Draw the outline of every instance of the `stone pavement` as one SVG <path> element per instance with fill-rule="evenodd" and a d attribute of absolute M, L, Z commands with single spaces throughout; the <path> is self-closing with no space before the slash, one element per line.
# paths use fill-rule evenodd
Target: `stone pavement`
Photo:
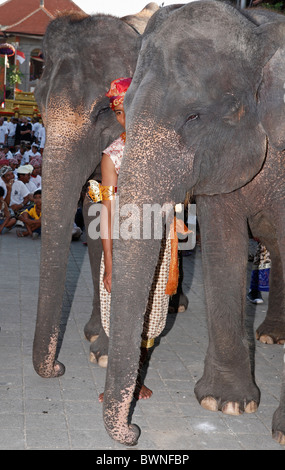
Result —
<path fill-rule="evenodd" d="M 71 243 L 63 313 L 64 336 L 59 358 L 66 366 L 66 375 L 57 379 L 43 379 L 34 372 L 32 361 L 32 347 L 37 304 L 40 251 L 41 240 L 17 239 L 14 228 L 10 233 L 0 236 L 1 281 L 0 288 L 0 450 L 27 450 L 45 449 L 80 450 L 126 450 L 124 446 L 110 439 L 105 430 L 102 418 L 102 406 L 98 400 L 99 393 L 103 391 L 106 371 L 89 362 L 89 344 L 84 337 L 83 329 L 91 314 L 92 302 L 92 284 L 87 249 L 80 241 Z M 201 408 L 197 402 L 193 391 L 195 383 L 201 376 L 207 343 L 207 338 L 200 251 L 197 247 L 190 257 L 184 257 L 185 291 L 189 298 L 189 309 L 184 313 L 169 316 L 167 326 L 152 354 L 145 382 L 153 391 L 151 399 L 137 402 L 133 412 L 132 421 L 141 427 L 141 435 L 136 450 L 285 450 L 271 438 L 271 421 L 273 413 L 278 405 L 284 350 L 282 346 L 272 346 L 255 343 L 255 363 L 257 383 L 261 390 L 261 403 L 257 413 L 235 417 L 209 412 Z M 248 304 L 247 325 L 252 339 L 254 334 L 253 329 L 264 319 L 268 297 L 264 295 L 265 303 L 257 307 Z"/>

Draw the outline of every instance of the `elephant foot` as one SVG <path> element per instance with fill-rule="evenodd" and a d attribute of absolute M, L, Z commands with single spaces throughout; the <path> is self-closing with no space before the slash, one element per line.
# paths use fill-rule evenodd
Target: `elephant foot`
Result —
<path fill-rule="evenodd" d="M 210 411 L 220 411 L 225 414 L 237 416 L 246 413 L 253 413 L 257 411 L 260 399 L 260 391 L 253 381 L 250 372 L 249 372 L 247 381 L 241 368 L 240 374 L 235 374 L 231 372 L 221 372 L 217 369 L 213 370 L 213 366 L 209 368 L 210 372 L 205 374 L 197 383 L 195 389 L 195 394 L 197 399 L 202 407 Z"/>
<path fill-rule="evenodd" d="M 276 431 L 272 433 L 272 435 L 273 439 L 279 443 L 281 445 L 285 446 L 285 433 L 283 433 L 280 431 Z"/>
<path fill-rule="evenodd" d="M 91 343 L 95 342 L 98 338 L 99 335 L 97 335 L 99 334 L 88 337 L 85 335 L 86 340 L 90 342 Z"/>
<path fill-rule="evenodd" d="M 97 361 L 97 359 L 96 355 L 92 352 L 90 350 L 89 358 L 90 362 L 94 364 L 98 364 L 99 366 L 103 368 L 107 368 L 108 362 L 108 356 L 106 355 L 100 356 Z"/>
<path fill-rule="evenodd" d="M 107 336 L 103 328 L 101 328 L 100 332 L 97 338 L 94 342 L 91 343 L 90 348 L 90 353 L 89 358 L 91 363 L 98 364 L 101 368 L 106 368 L 108 363 L 108 343 L 109 341 Z"/>
<path fill-rule="evenodd" d="M 256 333 L 256 339 L 263 343 L 268 344 L 281 344 L 279 345 L 285 344 L 285 326 L 284 322 L 272 322 L 265 319 L 263 323 L 257 328 Z"/>
<path fill-rule="evenodd" d="M 285 446 L 285 413 L 284 406 L 280 406 L 275 412 L 273 417 L 272 426 L 272 435 L 273 439 L 277 441 L 281 445 Z"/>
<path fill-rule="evenodd" d="M 189 301 L 185 294 L 181 292 L 174 295 L 170 298 L 168 312 L 171 313 L 181 313 L 186 311 L 187 310 Z"/>
<path fill-rule="evenodd" d="M 97 340 L 101 327 L 101 323 L 100 312 L 93 312 L 91 317 L 87 324 L 85 325 L 84 330 L 84 334 L 86 339 L 91 343 Z"/>

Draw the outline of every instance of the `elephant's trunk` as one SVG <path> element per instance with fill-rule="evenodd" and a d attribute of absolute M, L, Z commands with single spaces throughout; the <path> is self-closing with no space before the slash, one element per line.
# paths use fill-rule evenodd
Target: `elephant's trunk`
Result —
<path fill-rule="evenodd" d="M 175 200 L 174 182 L 176 175 L 171 169 L 163 168 L 166 175 L 164 179 L 156 177 L 158 169 L 156 165 L 158 152 L 165 145 L 169 150 L 169 142 L 175 142 L 175 153 L 179 151 L 177 140 L 174 135 L 170 141 L 167 130 L 163 133 L 160 127 L 157 139 L 157 146 L 153 145 L 147 152 L 143 143 L 147 141 L 148 131 L 145 124 L 149 121 L 144 119 L 144 130 L 138 125 L 136 130 L 133 122 L 131 128 L 127 128 L 127 140 L 118 183 L 119 209 L 121 220 L 121 239 L 114 240 L 113 253 L 112 289 L 110 335 L 106 384 L 104 396 L 104 420 L 107 431 L 111 437 L 126 445 L 134 445 L 138 438 L 138 432 L 135 426 L 129 425 L 128 416 L 135 389 L 139 366 L 141 339 L 144 317 L 155 270 L 158 261 L 161 244 L 161 240 L 155 231 L 160 223 L 163 227 L 163 207 L 165 203 L 173 204 Z M 147 206 L 157 207 L 161 208 L 161 218 L 156 220 L 158 224 L 145 218 Z M 126 222 L 123 218 L 123 213 L 132 223 L 132 231 L 137 237 L 129 240 L 123 239 L 128 233 L 122 233 Z M 138 231 L 133 227 L 137 223 L 139 227 Z M 151 233 L 150 237 L 145 237 L 145 233 Z M 152 225 L 152 233 L 147 230 Z"/>
<path fill-rule="evenodd" d="M 160 240 L 133 240 L 129 242 L 120 241 L 120 252 L 115 251 L 118 243 L 114 242 L 111 319 L 107 376 L 104 397 L 104 422 L 107 431 L 112 438 L 126 445 L 135 445 L 139 436 L 139 432 L 136 426 L 129 424 L 128 416 L 137 383 L 140 359 L 143 324 L 149 293 L 161 245 Z M 119 281 L 119 277 L 123 278 L 125 273 L 129 275 Z"/>
<path fill-rule="evenodd" d="M 38 310 L 33 349 L 33 361 L 36 372 L 43 377 L 54 377 L 64 374 L 64 366 L 55 360 L 60 327 L 61 309 L 64 291 L 66 269 L 72 232 L 72 226 L 82 185 L 78 176 L 71 163 L 72 159 L 65 148 L 65 154 L 58 147 L 53 148 L 47 143 L 43 157 L 42 220 L 41 241 L 40 286 L 38 304 Z"/>

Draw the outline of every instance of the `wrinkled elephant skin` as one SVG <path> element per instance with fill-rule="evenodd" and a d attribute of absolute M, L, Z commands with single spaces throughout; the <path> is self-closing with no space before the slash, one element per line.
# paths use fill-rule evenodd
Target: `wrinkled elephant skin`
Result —
<path fill-rule="evenodd" d="M 144 34 L 135 74 L 125 99 L 127 122 L 127 141 L 119 179 L 120 208 L 129 203 L 136 204 L 142 212 L 143 204 L 182 203 L 186 191 L 190 190 L 196 197 L 200 230 L 209 334 L 209 341 L 203 376 L 194 388 L 197 399 L 207 409 L 233 414 L 256 411 L 260 398 L 260 393 L 252 374 L 244 323 L 246 296 L 246 272 L 248 249 L 248 222 L 252 231 L 269 249 L 272 257 L 272 278 L 267 325 L 279 339 L 285 337 L 285 215 L 284 116 L 285 32 L 283 16 L 267 24 L 266 15 L 254 17 L 222 2 L 208 1 L 163 8 L 152 17 Z M 136 443 L 139 434 L 128 425 L 127 417 L 138 367 L 139 353 L 138 348 L 144 309 L 159 250 L 158 240 L 121 240 L 114 242 L 110 345 L 104 404 L 105 425 L 111 436 L 126 444 Z M 285 379 L 284 375 L 280 405 L 273 418 L 273 436 L 283 444 L 285 440 Z M 129 356 L 129 370 L 121 371 L 121 358 Z M 117 332 L 121 321 L 129 326 L 123 337 Z M 131 301 L 136 298 L 136 318 Z"/>

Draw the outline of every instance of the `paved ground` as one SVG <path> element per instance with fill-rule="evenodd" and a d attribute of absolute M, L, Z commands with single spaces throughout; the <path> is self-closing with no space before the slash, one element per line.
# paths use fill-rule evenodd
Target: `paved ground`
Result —
<path fill-rule="evenodd" d="M 15 230 L 0 237 L 1 280 L 0 287 L 0 449 L 26 450 L 47 449 L 121 450 L 126 448 L 111 440 L 105 431 L 102 419 L 102 407 L 97 398 L 104 388 L 105 370 L 89 362 L 89 343 L 84 339 L 83 329 L 91 314 L 92 298 L 92 285 L 87 250 L 81 241 L 71 243 L 64 307 L 63 312 L 68 319 L 59 358 L 66 366 L 66 374 L 60 379 L 41 379 L 33 370 L 31 355 L 37 303 L 39 263 L 41 240 L 17 239 Z M 188 310 L 184 314 L 170 315 L 166 330 L 152 355 L 147 374 L 146 384 L 155 392 L 150 400 L 136 402 L 132 421 L 140 426 L 142 433 L 136 450 L 285 450 L 271 439 L 271 418 L 278 405 L 280 389 L 280 379 L 284 350 L 282 346 L 255 345 L 256 378 L 262 394 L 260 407 L 256 414 L 233 417 L 205 411 L 197 403 L 193 391 L 195 383 L 201 376 L 207 340 L 200 251 L 197 247 L 192 255 L 184 259 L 185 289 L 190 301 Z M 265 316 L 267 297 L 265 303 L 257 308 L 250 306 L 247 323 L 252 332 Z"/>

